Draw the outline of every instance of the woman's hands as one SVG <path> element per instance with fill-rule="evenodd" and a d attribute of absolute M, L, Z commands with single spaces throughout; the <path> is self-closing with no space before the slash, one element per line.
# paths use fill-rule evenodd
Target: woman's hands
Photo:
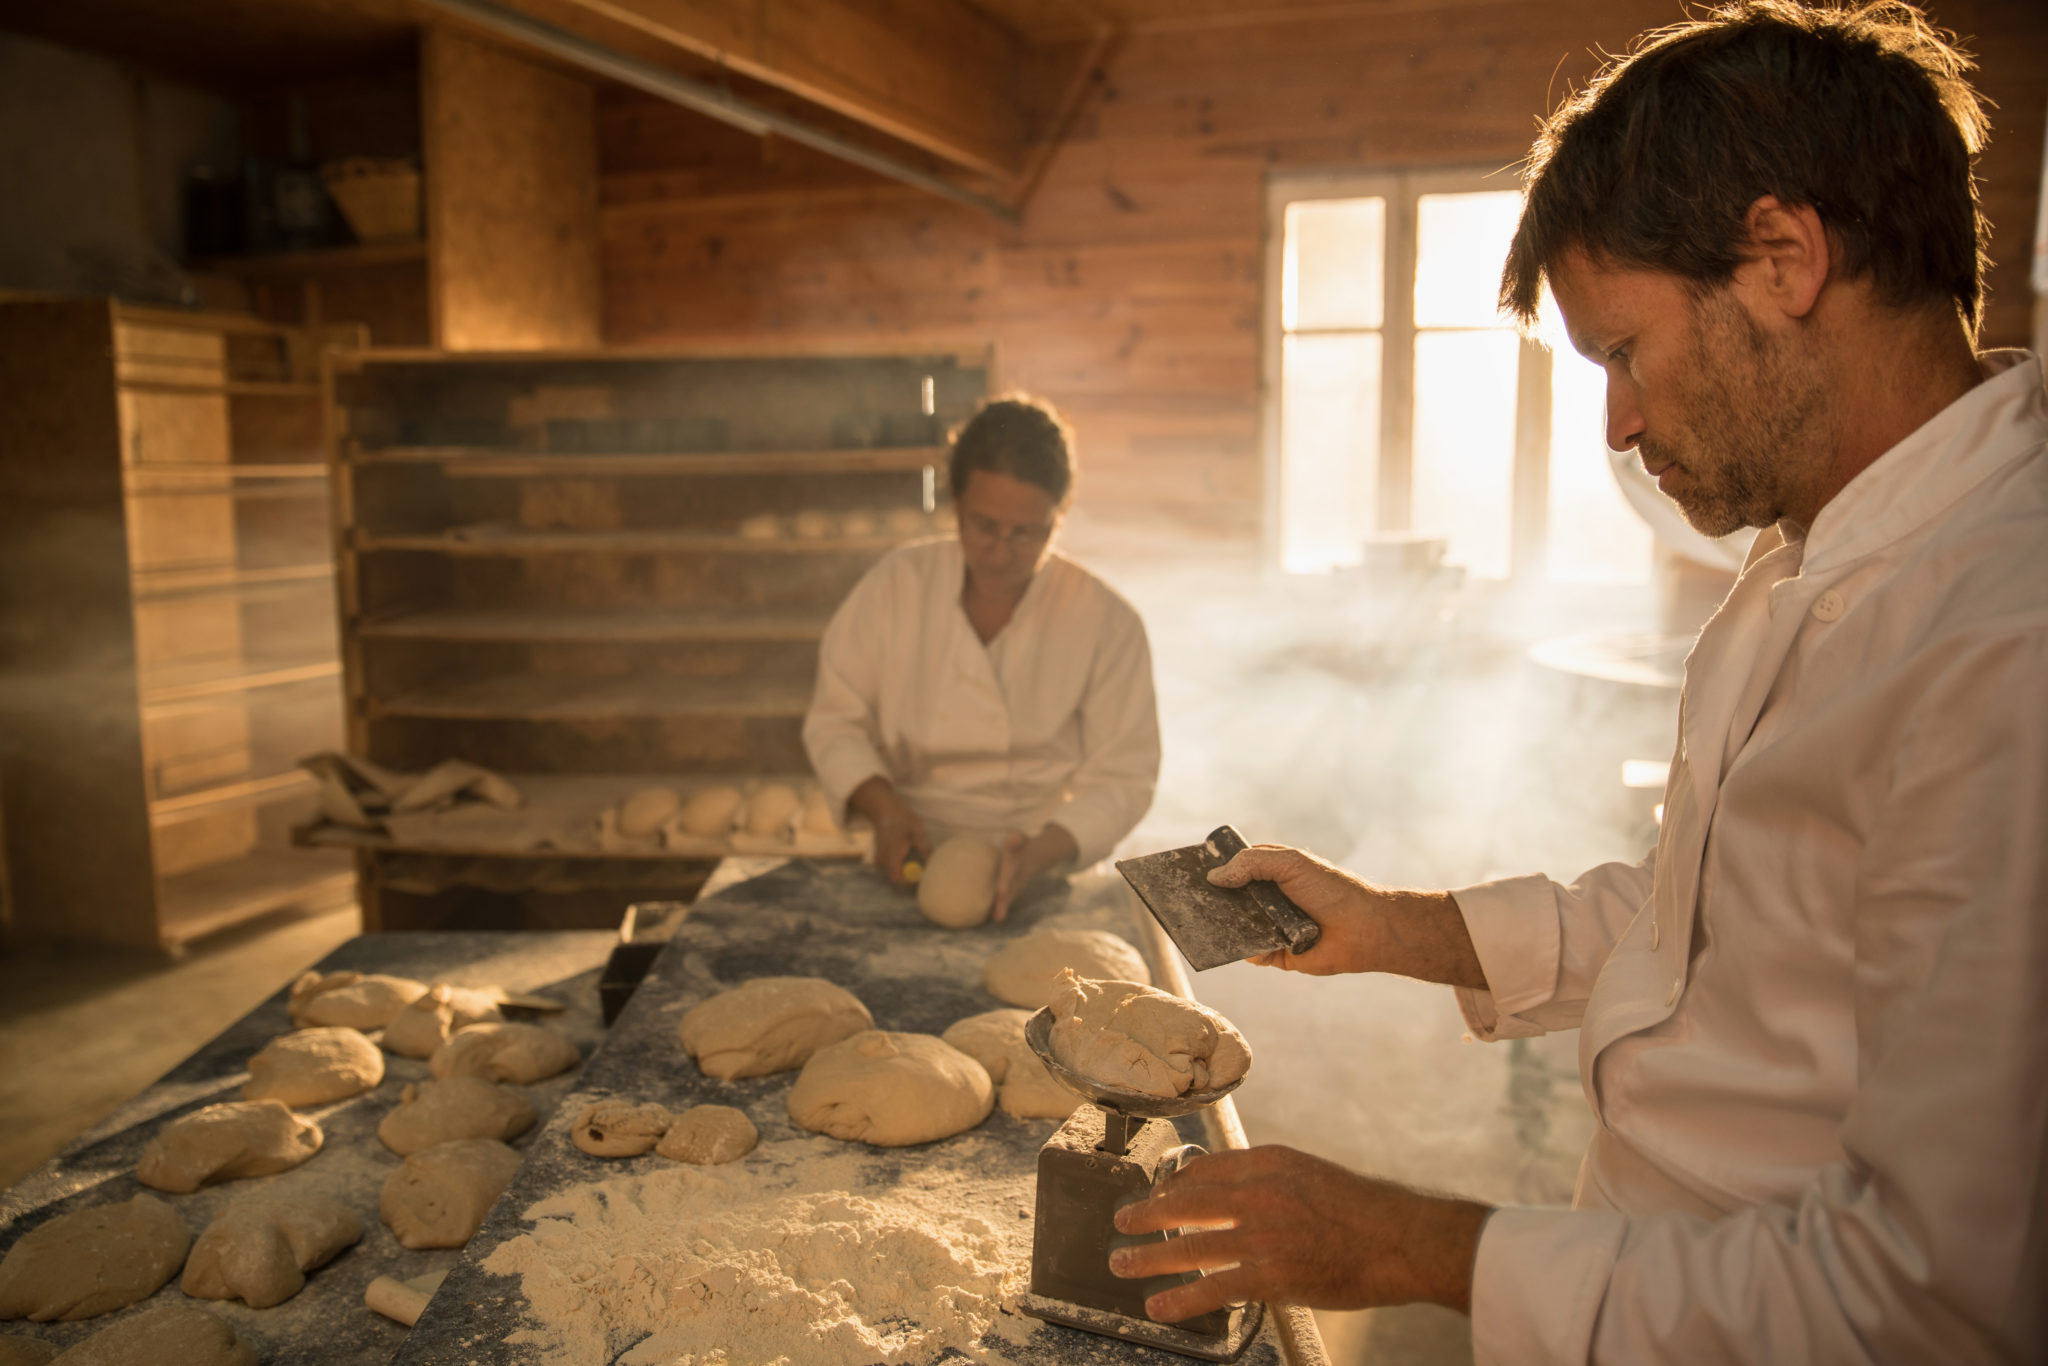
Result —
<path fill-rule="evenodd" d="M 1055 823 L 1049 823 L 1037 835 L 1028 837 L 1014 830 L 1005 837 L 998 865 L 994 900 L 991 917 L 994 922 L 1003 921 L 1014 898 L 1036 877 L 1071 864 L 1078 858 L 1078 845 L 1069 831 Z"/>
<path fill-rule="evenodd" d="M 863 782 L 849 797 L 848 807 L 866 817 L 875 830 L 875 857 L 878 866 L 896 887 L 903 888 L 910 886 L 904 872 L 904 863 L 913 853 L 921 862 L 929 859 L 932 846 L 922 821 L 900 798 L 887 778 L 877 775 Z"/>

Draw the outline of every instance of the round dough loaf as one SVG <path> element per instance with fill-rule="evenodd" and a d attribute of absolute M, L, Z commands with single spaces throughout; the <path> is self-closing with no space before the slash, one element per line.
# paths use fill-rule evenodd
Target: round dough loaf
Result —
<path fill-rule="evenodd" d="M 1150 972 L 1138 951 L 1122 938 L 1105 930 L 1044 928 L 1010 942 L 991 956 L 984 966 L 983 983 L 988 992 L 1010 1005 L 1033 1010 L 1050 1004 L 1061 989 L 1062 974 L 1070 969 L 1079 977 L 1151 984 Z"/>
<path fill-rule="evenodd" d="M 572 1140 L 579 1149 L 594 1156 L 607 1157 L 628 1157 L 641 1155 L 653 1149 L 668 1129 L 673 1117 L 666 1108 L 658 1104 L 612 1100 L 598 1102 L 586 1107 L 572 1128 Z"/>
<path fill-rule="evenodd" d="M 295 1114 L 278 1099 L 215 1104 L 178 1118 L 159 1131 L 144 1148 L 136 1168 L 137 1179 L 151 1188 L 179 1194 L 190 1193 L 209 1183 L 274 1174 L 296 1167 L 319 1151 L 325 1137 L 318 1123 Z"/>
<path fill-rule="evenodd" d="M 849 539 L 868 539 L 878 535 L 879 523 L 877 516 L 873 511 L 861 509 L 851 509 L 841 515 L 839 528 L 840 536 Z"/>
<path fill-rule="evenodd" d="M 1252 1055 L 1242 1035 L 1222 1016 L 1199 1003 L 1134 982 L 1083 980 L 1068 972 L 1052 1008 L 1054 1021 L 1049 1035 L 1053 1053 L 1067 1068 L 1101 1083 L 1164 1098 L 1231 1084 L 1247 1073 Z"/>
<path fill-rule="evenodd" d="M 249 1060 L 250 1081 L 241 1088 L 244 1101 L 274 1099 L 295 1108 L 321 1105 L 362 1093 L 382 1081 L 385 1065 L 381 1050 L 357 1030 L 344 1027 L 314 1027 L 275 1038 Z"/>
<path fill-rule="evenodd" d="M 295 1026 L 338 1026 L 367 1031 L 385 1027 L 400 1009 L 428 990 L 424 982 L 379 974 L 366 975 L 348 970 L 324 975 L 312 971 L 302 974 L 290 989 L 289 1012 Z"/>
<path fill-rule="evenodd" d="M 760 513 L 742 520 L 737 526 L 741 538 L 752 540 L 775 540 L 781 538 L 783 531 L 781 518 L 775 513 Z"/>
<path fill-rule="evenodd" d="M 802 833 L 814 836 L 833 836 L 841 833 L 841 828 L 831 804 L 822 789 L 812 788 L 805 795 L 799 826 Z"/>
<path fill-rule="evenodd" d="M 888 509 L 885 520 L 889 536 L 900 538 L 924 536 L 930 531 L 930 523 L 926 514 L 920 508 L 900 507 Z"/>
<path fill-rule="evenodd" d="M 699 1105 L 676 1115 L 654 1151 L 662 1157 L 698 1165 L 714 1165 L 734 1161 L 752 1151 L 758 1142 L 758 1131 L 743 1111 L 724 1105 Z"/>
<path fill-rule="evenodd" d="M 185 1294 L 195 1298 L 220 1300 L 239 1299 L 252 1308 L 268 1308 L 295 1296 L 305 1284 L 305 1273 L 321 1266 L 362 1237 L 362 1224 L 348 1208 L 333 1200 L 310 1197 L 292 1200 L 248 1198 L 235 1201 L 210 1224 L 194 1245 L 179 1285 Z"/>
<path fill-rule="evenodd" d="M 474 1233 L 521 1163 L 519 1154 L 499 1141 L 467 1138 L 438 1145 L 412 1154 L 386 1181 L 380 1193 L 380 1217 L 405 1248 L 462 1247 Z"/>
<path fill-rule="evenodd" d="M 890 1147 L 930 1142 L 960 1133 L 981 1123 L 993 1109 L 994 1084 L 980 1063 L 935 1036 L 867 1030 L 818 1051 L 805 1065 L 788 1097 L 788 1113 L 799 1126 L 845 1140 Z"/>
<path fill-rule="evenodd" d="M 386 1027 L 380 1043 L 384 1049 L 399 1056 L 427 1059 L 456 1032 L 472 1024 L 498 1021 L 503 1018 L 498 995 L 492 990 L 455 987 L 438 982 L 400 1011 Z"/>
<path fill-rule="evenodd" d="M 1001 851 L 994 844 L 975 835 L 957 835 L 937 845 L 927 863 L 917 889 L 918 906 L 929 921 L 948 928 L 967 928 L 986 923 L 992 910 Z"/>
<path fill-rule="evenodd" d="M 428 1061 L 433 1077 L 480 1076 L 499 1081 L 529 1084 L 551 1077 L 575 1065 L 581 1058 L 575 1045 L 555 1031 L 542 1026 L 519 1023 L 489 1023 L 470 1026 L 455 1033 Z"/>
<path fill-rule="evenodd" d="M 791 529 L 796 538 L 803 539 L 824 539 L 832 536 L 835 529 L 835 519 L 829 511 L 818 509 L 805 509 L 795 514 L 791 520 Z"/>
<path fill-rule="evenodd" d="M 699 1003 L 684 1015 L 678 1026 L 679 1041 L 707 1076 L 727 1080 L 766 1075 L 802 1066 L 817 1050 L 874 1025 L 867 1007 L 849 992 L 826 979 L 811 977 L 768 977 L 751 980 Z"/>
<path fill-rule="evenodd" d="M 192 1237 L 181 1217 L 165 1202 L 145 1193 L 127 1201 L 77 1210 L 52 1218 L 19 1238 L 0 1261 L 0 1320 L 25 1318 L 37 1322 L 82 1320 L 105 1314 L 147 1298 L 174 1276 L 185 1259 Z"/>
<path fill-rule="evenodd" d="M 620 802 L 618 809 L 617 826 L 620 833 L 631 838 L 644 838 L 654 835 L 682 804 L 679 794 L 671 788 L 656 786 L 638 790 Z"/>
<path fill-rule="evenodd" d="M 239 1338 L 231 1326 L 218 1317 L 203 1310 L 166 1304 L 111 1325 L 51 1359 L 53 1366 L 181 1366 L 256 1366 L 258 1359 L 254 1347 Z"/>
<path fill-rule="evenodd" d="M 379 1123 L 378 1136 L 390 1150 L 403 1156 L 455 1140 L 483 1138 L 506 1141 L 529 1129 L 536 1119 L 534 1108 L 520 1094 L 476 1076 L 459 1076 L 404 1087 L 400 1103 Z"/>
<path fill-rule="evenodd" d="M 707 838 L 723 837 L 730 832 L 744 799 L 739 789 L 728 784 L 699 789 L 685 802 L 675 822 L 687 834 Z"/>
<path fill-rule="evenodd" d="M 748 834 L 762 838 L 778 838 L 787 836 L 792 821 L 800 809 L 801 800 L 795 790 L 787 785 L 773 783 L 764 785 L 755 791 L 746 803 L 743 825 Z"/>
<path fill-rule="evenodd" d="M 1025 1040 L 1025 1025 L 1033 1012 L 1020 1009 L 998 1009 L 962 1019 L 943 1032 L 942 1039 L 982 1064 L 998 1088 L 998 1104 L 1006 1113 L 1018 1118 L 1067 1118 L 1081 1103 L 1082 1097 L 1055 1079 Z"/>

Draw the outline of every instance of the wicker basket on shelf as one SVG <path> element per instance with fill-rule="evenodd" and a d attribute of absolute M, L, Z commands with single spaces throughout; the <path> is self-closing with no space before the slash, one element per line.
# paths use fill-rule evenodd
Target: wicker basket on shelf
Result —
<path fill-rule="evenodd" d="M 326 164 L 321 173 L 325 186 L 358 239 L 364 243 L 414 240 L 419 237 L 421 176 L 418 168 L 406 160 L 384 160 L 358 157 Z"/>

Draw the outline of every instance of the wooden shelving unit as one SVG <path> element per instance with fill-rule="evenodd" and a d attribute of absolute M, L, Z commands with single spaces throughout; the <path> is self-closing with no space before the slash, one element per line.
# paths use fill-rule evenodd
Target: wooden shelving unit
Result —
<path fill-rule="evenodd" d="M 331 355 L 337 554 L 350 752 L 404 773 L 458 757 L 507 775 L 548 812 L 615 800 L 641 784 L 805 773 L 799 726 L 813 687 L 818 641 L 831 612 L 861 573 L 900 541 L 937 530 L 945 433 L 991 389 L 994 356 L 983 346 L 823 354 L 785 347 L 766 353 L 708 350 L 489 354 L 377 349 Z M 615 923 L 625 895 L 689 895 L 709 868 L 704 859 L 570 852 L 543 840 L 529 850 L 377 835 L 356 839 L 360 896 L 370 928 Z M 303 836 L 322 843 L 351 842 L 330 824 Z"/>
<path fill-rule="evenodd" d="M 266 913 L 345 902 L 353 884 L 345 857 L 295 848 L 290 831 L 312 813 L 315 787 L 294 764 L 306 752 L 339 744 L 343 727 L 321 377 L 316 334 L 242 317 L 139 308 L 99 301 L 13 298 L 0 304 L 0 611 L 12 631 L 0 694 L 0 760 L 10 801 L 8 840 L 16 934 L 164 950 Z"/>

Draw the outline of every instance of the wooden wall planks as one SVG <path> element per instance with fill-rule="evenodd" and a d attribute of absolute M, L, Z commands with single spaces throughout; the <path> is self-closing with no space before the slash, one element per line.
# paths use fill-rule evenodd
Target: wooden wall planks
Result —
<path fill-rule="evenodd" d="M 606 340 L 617 345 L 724 336 L 985 336 L 999 343 L 1003 384 L 1043 392 L 1070 412 L 1082 441 L 1083 497 L 1096 518 L 1248 540 L 1258 535 L 1262 188 L 1270 170 L 1444 166 L 1510 167 L 1526 150 L 1539 114 L 1639 32 L 1679 17 L 1668 0 L 1564 0 L 1552 5 L 1450 3 L 1302 8 L 1267 22 L 1140 26 L 1115 51 L 1017 228 L 731 133 L 635 96 L 607 97 L 599 113 Z M 2019 0 L 1934 0 L 1936 18 L 1977 39 L 1983 91 L 1997 101 L 1995 138 L 1982 166 L 1996 266 L 1986 341 L 2022 345 L 2031 325 L 2026 275 L 2048 97 L 2048 15 Z"/>

